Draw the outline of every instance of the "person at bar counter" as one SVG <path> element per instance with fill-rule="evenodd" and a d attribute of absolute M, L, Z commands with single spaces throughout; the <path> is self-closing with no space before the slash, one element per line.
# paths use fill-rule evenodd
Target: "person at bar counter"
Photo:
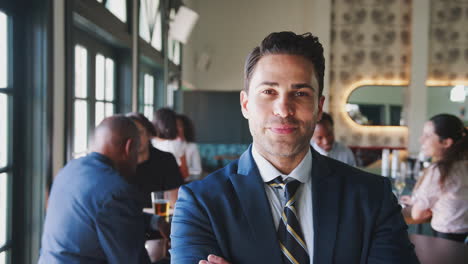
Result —
<path fill-rule="evenodd" d="M 92 147 L 93 152 L 84 157 L 70 161 L 59 173 L 56 177 L 51 190 L 45 222 L 39 264 L 65 263 L 150 263 L 145 247 L 145 233 L 151 225 L 157 224 L 158 218 L 143 214 L 139 193 L 136 187 L 130 183 L 134 176 L 137 164 L 139 144 L 138 130 L 130 119 L 121 115 L 117 115 L 104 119 L 95 129 Z"/>
<path fill-rule="evenodd" d="M 458 117 L 448 114 L 438 114 L 425 123 L 420 141 L 422 152 L 428 157 L 432 158 L 433 163 L 418 181 L 414 188 L 412 196 L 401 196 L 401 202 L 410 206 L 403 209 L 409 223 L 420 223 L 431 219 L 431 225 L 436 236 L 464 243 L 468 235 L 468 133 L 462 122 Z"/>
<path fill-rule="evenodd" d="M 202 180 L 181 186 L 172 222 L 171 243 L 171 260 L 176 264 L 195 263 L 239 264 L 248 263 L 418 263 L 413 246 L 408 238 L 407 228 L 388 179 L 364 172 L 338 161 L 318 154 L 309 144 L 316 123 L 321 117 L 324 99 L 322 95 L 325 63 L 322 46 L 316 37 L 309 33 L 298 35 L 292 32 L 279 32 L 268 35 L 247 57 L 244 72 L 244 89 L 240 94 L 241 113 L 248 120 L 253 143 L 240 158 Z"/>
<path fill-rule="evenodd" d="M 143 206 L 146 207 L 151 207 L 151 192 L 156 191 L 168 191 L 175 201 L 178 189 L 184 182 L 177 163 L 173 155 L 170 153 L 162 151 L 153 147 L 150 142 L 151 138 L 155 136 L 155 130 L 152 124 L 145 116 L 140 113 L 133 112 L 125 115 L 132 120 L 137 127 L 140 137 L 140 146 L 138 154 L 138 163 L 135 182 L 142 192 L 144 201 Z"/>
<path fill-rule="evenodd" d="M 321 154 L 340 161 L 352 166 L 356 166 L 356 161 L 353 153 L 348 147 L 343 144 L 339 142 L 335 141 L 334 130 L 334 123 L 332 117 L 327 113 L 323 112 L 321 119 L 317 122 L 311 142 L 311 144 L 317 152 Z"/>
<path fill-rule="evenodd" d="M 186 142 L 185 154 L 187 166 L 189 171 L 189 176 L 185 181 L 191 181 L 200 179 L 202 172 L 202 168 L 201 159 L 197 144 L 195 142 L 195 129 L 193 123 L 188 116 L 181 114 L 177 114 L 177 124 L 178 136 L 181 140 Z"/>

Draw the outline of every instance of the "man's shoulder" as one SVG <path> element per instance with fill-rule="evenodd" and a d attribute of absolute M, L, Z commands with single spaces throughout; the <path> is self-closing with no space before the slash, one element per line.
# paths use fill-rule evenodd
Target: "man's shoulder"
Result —
<path fill-rule="evenodd" d="M 168 160 L 166 159 L 171 159 L 171 158 L 175 160 L 174 155 L 172 153 L 161 150 L 157 148 L 151 146 L 150 148 L 150 152 L 153 156 L 158 158 L 159 159 L 163 159 Z"/>
<path fill-rule="evenodd" d="M 146 171 L 145 174 L 150 175 L 156 174 L 161 175 L 165 174 L 170 175 L 174 174 L 175 170 L 179 171 L 178 165 L 175 157 L 172 153 L 159 150 L 159 149 L 151 147 L 151 152 L 149 160 L 143 164 L 147 164 L 144 167 Z"/>
<path fill-rule="evenodd" d="M 385 177 L 368 172 L 367 172 L 355 167 L 339 161 L 333 158 L 328 157 L 324 156 L 321 156 L 322 162 L 326 162 L 328 167 L 331 169 L 331 173 L 336 177 L 343 177 L 345 184 L 356 184 L 358 185 L 362 184 L 367 185 L 380 185 L 389 180 L 385 178 Z"/>
<path fill-rule="evenodd" d="M 100 199 L 100 197 L 107 197 L 111 194 L 117 194 L 125 192 L 133 188 L 126 182 L 112 166 L 100 160 L 88 155 L 89 156 L 70 161 L 59 173 L 53 183 L 52 190 L 53 192 L 74 194 L 73 196 L 77 198 L 80 197 L 84 199 L 91 198 L 96 199 Z"/>
<path fill-rule="evenodd" d="M 224 192 L 226 190 L 223 188 L 230 186 L 230 177 L 235 174 L 237 174 L 238 160 L 236 160 L 224 167 L 215 171 L 208 175 L 203 179 L 198 181 L 194 181 L 184 186 L 190 189 L 194 192 L 198 192 L 202 193 L 208 190 L 212 193 Z"/>

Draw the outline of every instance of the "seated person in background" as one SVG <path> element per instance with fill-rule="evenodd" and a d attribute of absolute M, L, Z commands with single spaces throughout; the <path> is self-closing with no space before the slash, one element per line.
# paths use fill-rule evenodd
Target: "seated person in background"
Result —
<path fill-rule="evenodd" d="M 177 123 L 177 115 L 172 109 L 166 108 L 159 108 L 154 114 L 153 123 L 155 130 L 156 136 L 152 138 L 152 143 L 154 147 L 160 150 L 168 152 L 174 155 L 179 166 L 181 174 L 184 179 L 188 177 L 189 175 L 185 153 L 186 147 L 186 142 L 181 140 L 178 136 Z"/>
<path fill-rule="evenodd" d="M 84 157 L 70 161 L 59 173 L 54 180 L 50 195 L 42 240 L 42 246 L 39 260 L 39 264 L 60 263 L 150 263 L 145 247 L 145 226 L 149 226 L 147 220 L 143 214 L 138 189 L 129 183 L 134 176 L 136 170 L 139 145 L 138 130 L 130 119 L 120 115 L 116 115 L 103 120 L 95 130 L 92 148 L 93 152 Z"/>
<path fill-rule="evenodd" d="M 440 114 L 431 118 L 424 126 L 422 135 L 420 139 L 422 152 L 427 156 L 432 158 L 434 164 L 429 167 L 418 181 L 413 192 L 412 197 L 404 196 L 401 199 L 402 203 L 409 205 L 404 212 L 409 222 L 418 223 L 427 220 L 432 216 L 431 224 L 436 236 L 461 242 L 465 241 L 468 234 L 468 138 L 467 131 L 460 119 L 455 116 L 448 114 Z"/>
<path fill-rule="evenodd" d="M 312 138 L 311 143 L 315 150 L 321 154 L 340 161 L 353 166 L 357 166 L 353 152 L 346 146 L 336 141 L 334 135 L 334 123 L 332 118 L 327 112 L 323 112 L 321 120 L 317 122 L 314 133 Z"/>
<path fill-rule="evenodd" d="M 190 177 L 185 179 L 188 181 L 191 181 L 200 179 L 202 172 L 202 167 L 200 155 L 198 148 L 195 142 L 195 131 L 193 123 L 187 116 L 182 114 L 177 114 L 177 123 L 178 135 L 180 139 L 186 142 L 185 155 Z"/>
<path fill-rule="evenodd" d="M 138 153 L 138 164 L 135 182 L 142 192 L 144 197 L 144 207 L 151 207 L 151 192 L 156 191 L 163 191 L 170 190 L 172 200 L 176 201 L 178 189 L 184 182 L 177 163 L 174 157 L 171 153 L 161 151 L 155 148 L 151 145 L 150 140 L 155 134 L 154 128 L 150 121 L 145 116 L 140 113 L 133 112 L 125 115 L 132 120 L 138 129 L 140 137 L 140 147 Z"/>

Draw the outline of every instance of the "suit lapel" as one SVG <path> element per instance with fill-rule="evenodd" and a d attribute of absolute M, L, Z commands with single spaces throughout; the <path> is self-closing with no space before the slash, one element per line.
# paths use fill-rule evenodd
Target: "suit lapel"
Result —
<path fill-rule="evenodd" d="M 268 199 L 264 190 L 264 184 L 251 154 L 251 146 L 239 159 L 238 174 L 231 175 L 230 178 L 239 199 L 243 211 L 249 223 L 250 231 L 254 234 L 255 240 L 255 254 L 266 263 L 278 264 L 282 263 L 281 251 L 277 241 L 276 229 L 274 225 L 273 219 Z"/>
<path fill-rule="evenodd" d="M 332 263 L 336 237 L 340 209 L 339 209 L 342 192 L 342 181 L 340 177 L 332 173 L 332 169 L 328 165 L 328 160 L 312 149 L 313 160 L 312 171 L 312 184 L 314 231 L 314 263 Z"/>

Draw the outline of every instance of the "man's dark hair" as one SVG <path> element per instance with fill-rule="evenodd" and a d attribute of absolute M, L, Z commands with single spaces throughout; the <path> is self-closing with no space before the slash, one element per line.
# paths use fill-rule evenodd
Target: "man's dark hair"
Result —
<path fill-rule="evenodd" d="M 181 114 L 179 114 L 178 113 L 177 118 L 182 121 L 185 139 L 188 142 L 194 142 L 195 140 L 195 129 L 193 123 L 189 117 L 185 115 Z"/>
<path fill-rule="evenodd" d="M 160 108 L 154 113 L 153 124 L 156 132 L 156 136 L 163 139 L 175 139 L 177 136 L 176 113 L 171 109 L 169 108 Z"/>
<path fill-rule="evenodd" d="M 303 56 L 313 64 L 316 76 L 319 86 L 319 96 L 322 95 L 324 80 L 325 61 L 323 53 L 323 48 L 317 37 L 313 36 L 311 33 L 307 33 L 300 35 L 298 35 L 292 32 L 277 32 L 269 34 L 261 43 L 260 46 L 255 47 L 252 52 L 248 56 L 244 68 L 244 90 L 248 93 L 249 86 L 253 73 L 258 62 L 263 56 L 275 54 L 282 54 Z"/>
<path fill-rule="evenodd" d="M 319 124 L 323 125 L 327 122 L 329 122 L 329 123 L 333 128 L 334 124 L 334 123 L 333 119 L 330 114 L 329 114 L 325 112 L 323 112 L 322 115 L 321 119 L 316 123 Z"/>
<path fill-rule="evenodd" d="M 138 112 L 129 112 L 131 113 L 127 113 L 125 116 L 129 118 L 133 121 L 137 122 L 145 128 L 149 136 L 150 135 L 152 137 L 156 136 L 156 132 L 154 127 L 152 123 L 142 114 Z"/>

